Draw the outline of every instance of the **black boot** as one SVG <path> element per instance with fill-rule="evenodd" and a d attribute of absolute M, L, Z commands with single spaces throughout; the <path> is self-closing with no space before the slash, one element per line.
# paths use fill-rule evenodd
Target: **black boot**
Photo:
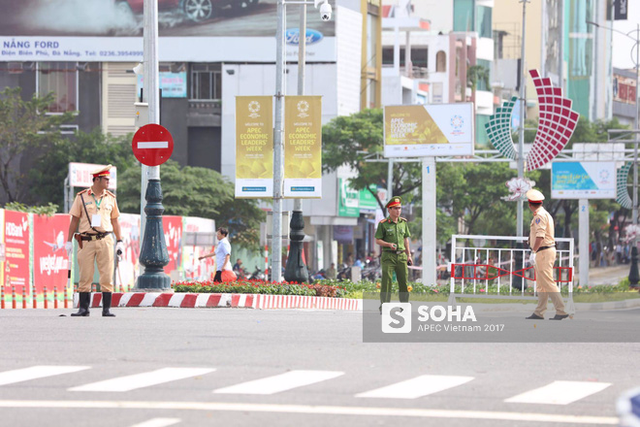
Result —
<path fill-rule="evenodd" d="M 115 317 L 115 314 L 111 313 L 110 310 L 112 298 L 112 293 L 110 292 L 102 292 L 102 302 L 103 306 L 102 311 L 102 316 L 105 317 Z"/>
<path fill-rule="evenodd" d="M 90 300 L 91 294 L 90 292 L 79 292 L 79 300 L 78 305 L 79 309 L 77 313 L 73 313 L 70 315 L 74 317 L 79 316 L 86 317 L 90 316 L 89 307 Z"/>

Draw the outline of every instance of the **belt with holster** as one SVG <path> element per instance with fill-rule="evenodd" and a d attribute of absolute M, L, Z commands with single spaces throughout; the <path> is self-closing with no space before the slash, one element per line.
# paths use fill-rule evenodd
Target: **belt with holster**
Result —
<path fill-rule="evenodd" d="M 83 247 L 83 241 L 93 241 L 100 240 L 106 237 L 109 233 L 87 234 L 82 234 L 78 233 L 74 235 L 74 237 L 78 243 L 79 248 L 82 249 Z"/>
<path fill-rule="evenodd" d="M 394 254 L 398 255 L 406 252 L 403 250 L 383 250 L 383 252 L 391 253 Z"/>
<path fill-rule="evenodd" d="M 541 251 L 544 250 L 551 248 L 553 248 L 557 247 L 557 245 L 555 242 L 553 245 L 540 247 L 536 252 L 536 253 Z"/>

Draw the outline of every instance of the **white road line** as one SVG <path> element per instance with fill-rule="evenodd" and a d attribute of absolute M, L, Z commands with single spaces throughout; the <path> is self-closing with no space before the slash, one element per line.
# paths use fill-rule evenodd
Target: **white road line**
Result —
<path fill-rule="evenodd" d="M 474 379 L 474 377 L 433 375 L 423 375 L 412 379 L 400 382 L 387 386 L 369 391 L 357 394 L 356 397 L 373 398 L 386 398 L 409 399 L 414 399 L 435 393 L 464 384 Z"/>
<path fill-rule="evenodd" d="M 131 409 L 170 410 L 203 411 L 238 412 L 279 413 L 313 414 L 322 415 L 353 415 L 378 417 L 382 416 L 397 417 L 433 418 L 514 421 L 521 421 L 576 424 L 618 425 L 619 419 L 615 417 L 512 412 L 449 410 L 409 408 L 326 406 L 306 405 L 249 404 L 224 402 L 189 402 L 113 401 L 40 401 L 0 400 L 0 408 L 47 408 L 70 409 L 74 408 L 87 409 Z"/>
<path fill-rule="evenodd" d="M 215 371 L 215 369 L 199 368 L 164 368 L 158 370 L 144 373 L 121 377 L 103 381 L 92 383 L 77 387 L 71 388 L 68 391 L 85 391 L 108 392 L 123 392 L 173 381 L 206 374 Z"/>
<path fill-rule="evenodd" d="M 227 394 L 250 394 L 269 395 L 331 379 L 345 374 L 344 372 L 330 371 L 295 370 L 283 374 L 238 384 L 236 385 L 215 390 L 214 393 Z"/>
<path fill-rule="evenodd" d="M 76 372 L 88 369 L 91 367 L 83 366 L 51 366 L 43 365 L 41 366 L 34 366 L 27 368 L 3 372 L 0 373 L 0 386 L 10 384 L 58 375 Z"/>
<path fill-rule="evenodd" d="M 155 418 L 144 422 L 136 424 L 130 427 L 165 427 L 173 425 L 181 422 L 181 419 L 177 418 Z"/>
<path fill-rule="evenodd" d="M 566 405 L 601 391 L 609 387 L 612 383 L 592 382 L 566 381 L 554 381 L 546 386 L 523 393 L 505 400 L 505 402 L 524 403 L 545 404 Z"/>

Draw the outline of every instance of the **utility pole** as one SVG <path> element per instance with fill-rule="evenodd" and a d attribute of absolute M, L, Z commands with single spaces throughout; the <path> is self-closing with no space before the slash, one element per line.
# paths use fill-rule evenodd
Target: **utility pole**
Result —
<path fill-rule="evenodd" d="M 291 282 L 304 283 L 309 281 L 309 275 L 307 267 L 302 259 L 304 232 L 303 230 L 305 225 L 302 209 L 302 200 L 297 197 L 294 201 L 293 211 L 290 223 L 290 248 L 285 269 L 285 280 Z M 300 96 L 304 95 L 305 75 L 306 49 L 306 25 L 307 3 L 301 2 L 300 17 L 298 63 L 298 85 L 297 94 Z"/>
<path fill-rule="evenodd" d="M 520 94 L 520 120 L 518 144 L 517 164 L 518 178 L 524 178 L 524 137 L 525 133 L 526 99 L 525 84 L 526 80 L 525 51 L 526 19 L 526 4 L 531 0 L 520 0 L 523 4 L 522 25 L 521 52 L 521 69 Z M 519 237 L 523 236 L 523 207 L 524 203 L 522 199 L 517 201 L 517 236 Z"/>

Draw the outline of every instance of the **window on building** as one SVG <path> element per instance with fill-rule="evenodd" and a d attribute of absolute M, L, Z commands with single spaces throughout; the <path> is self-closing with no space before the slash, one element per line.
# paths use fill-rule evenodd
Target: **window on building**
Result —
<path fill-rule="evenodd" d="M 478 6 L 477 13 L 476 27 L 476 31 L 479 33 L 479 37 L 488 38 L 492 38 L 492 8 L 484 6 Z"/>
<path fill-rule="evenodd" d="M 49 107 L 49 112 L 54 113 L 59 113 L 75 111 L 78 109 L 78 80 L 77 63 L 73 62 L 40 62 L 37 66 L 37 92 L 39 96 L 43 97 L 52 92 L 56 95 L 53 102 Z"/>
<path fill-rule="evenodd" d="M 411 61 L 413 66 L 427 68 L 428 66 L 428 50 L 425 46 L 425 48 L 411 48 Z"/>
<path fill-rule="evenodd" d="M 385 47 L 382 51 L 383 58 L 382 59 L 383 66 L 393 66 L 394 62 L 394 47 Z M 402 46 L 400 49 L 400 62 L 399 66 L 403 67 L 405 64 L 405 50 Z"/>
<path fill-rule="evenodd" d="M 205 100 L 216 100 L 221 99 L 221 82 L 222 78 L 221 71 L 221 63 L 211 64 L 205 64 L 191 64 L 190 81 L 190 99 Z"/>
<path fill-rule="evenodd" d="M 446 53 L 443 51 L 439 51 L 436 55 L 436 72 L 446 72 L 447 67 L 446 60 Z"/>
<path fill-rule="evenodd" d="M 490 91 L 490 79 L 491 61 L 479 59 L 478 58 L 476 66 L 483 67 L 479 69 L 477 81 L 476 86 L 476 90 L 486 91 Z"/>
<path fill-rule="evenodd" d="M 469 31 L 474 31 L 475 17 L 475 0 L 454 0 L 454 31 L 464 32 Z"/>

